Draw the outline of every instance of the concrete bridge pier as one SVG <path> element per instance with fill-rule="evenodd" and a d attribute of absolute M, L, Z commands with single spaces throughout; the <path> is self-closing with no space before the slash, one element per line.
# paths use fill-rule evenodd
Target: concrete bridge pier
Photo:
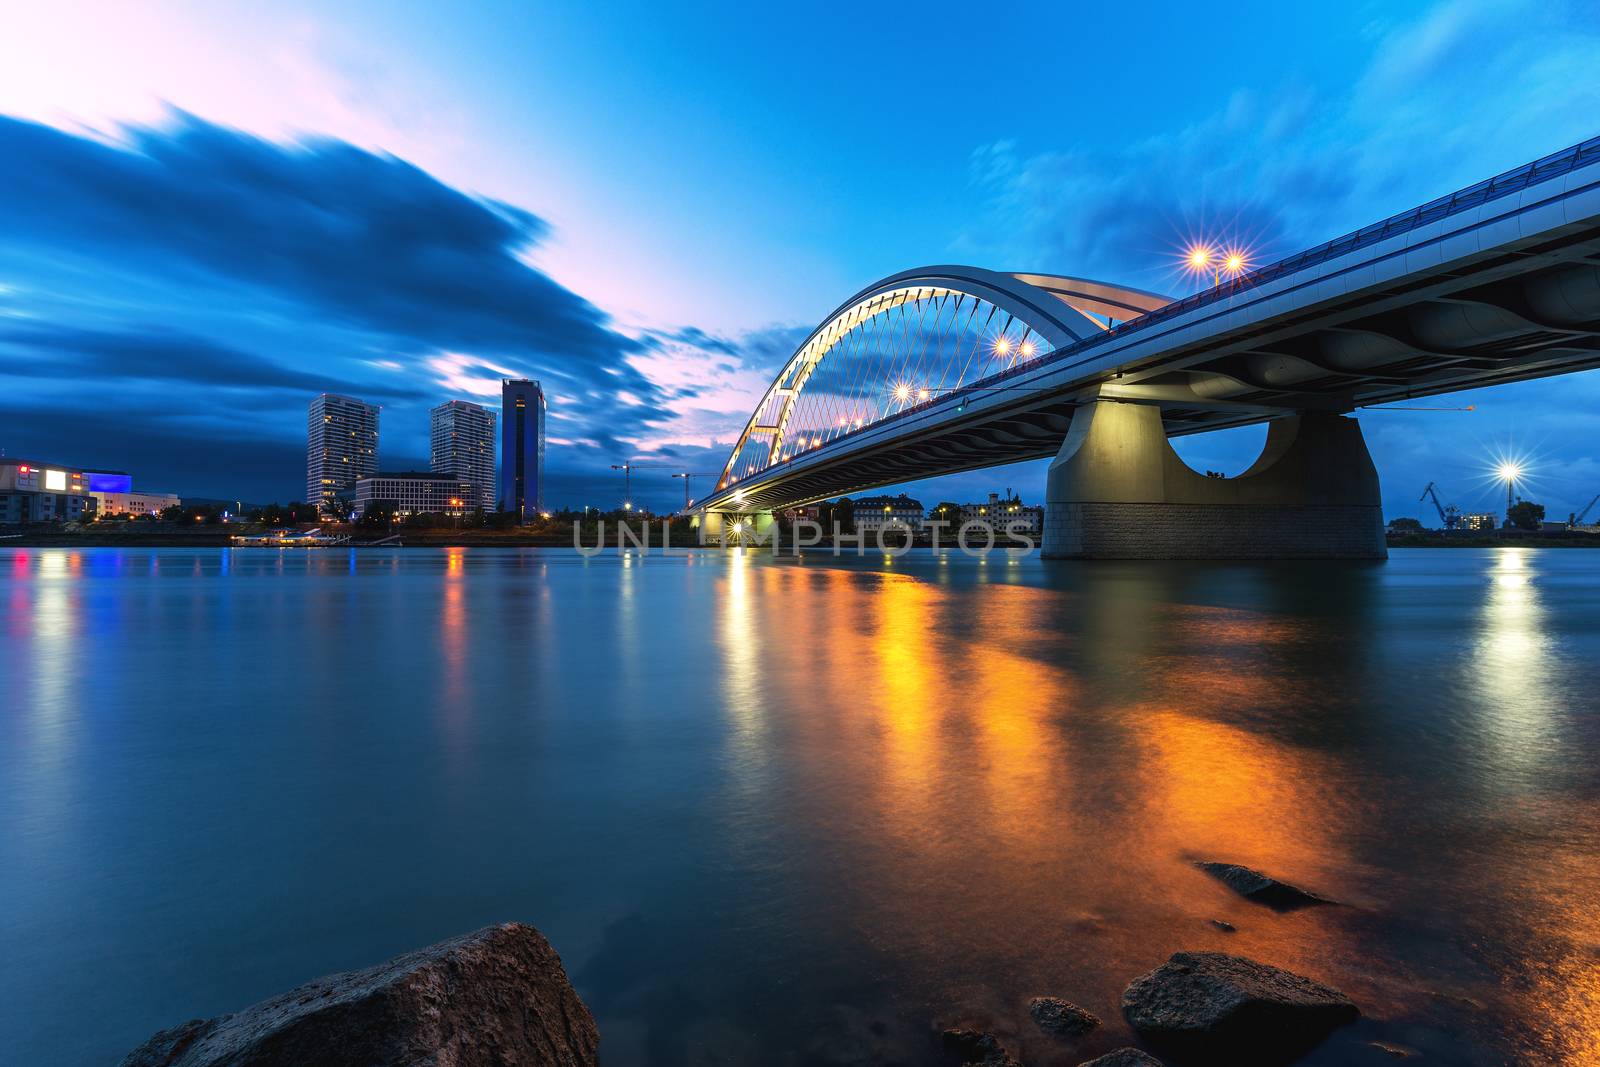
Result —
<path fill-rule="evenodd" d="M 771 538 L 775 515 L 772 511 L 756 512 L 738 512 L 706 511 L 699 516 L 700 541 L 701 545 L 746 543 L 752 541 L 763 544 Z"/>
<path fill-rule="evenodd" d="M 1168 443 L 1158 405 L 1099 399 L 1076 409 L 1066 438 L 1048 471 L 1042 555 L 1047 558 L 1158 559 L 1375 559 L 1387 558 L 1378 477 L 1356 419 L 1320 412 L 1307 412 L 1270 421 L 1265 449 L 1250 469 L 1235 478 L 1213 479 L 1189 468 Z"/>

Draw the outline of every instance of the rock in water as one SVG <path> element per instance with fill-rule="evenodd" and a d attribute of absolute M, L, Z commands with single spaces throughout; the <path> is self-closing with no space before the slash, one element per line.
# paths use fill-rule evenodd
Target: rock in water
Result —
<path fill-rule="evenodd" d="M 1029 1013 L 1041 1029 L 1054 1035 L 1066 1037 L 1076 1037 L 1100 1025 L 1100 1019 L 1087 1010 L 1058 997 L 1041 996 L 1032 998 L 1028 1006 Z"/>
<path fill-rule="evenodd" d="M 946 1046 L 955 1050 L 963 1057 L 964 1063 L 976 1067 L 1019 1067 L 1018 1063 L 993 1034 L 968 1028 L 954 1028 L 943 1031 L 943 1039 Z"/>
<path fill-rule="evenodd" d="M 1287 911 L 1310 906 L 1334 904 L 1335 902 L 1277 880 L 1252 869 L 1236 864 L 1203 861 L 1195 863 L 1197 867 L 1216 878 L 1242 896 L 1280 911 Z"/>
<path fill-rule="evenodd" d="M 1199 1062 L 1258 1065 L 1287 1063 L 1311 1049 L 1334 1029 L 1359 1018 L 1359 1009 L 1340 992 L 1303 976 L 1243 958 L 1212 952 L 1180 952 L 1156 969 L 1133 980 L 1123 994 L 1122 1009 L 1132 1027 L 1156 1049 Z"/>
<path fill-rule="evenodd" d="M 544 1067 L 590 1067 L 597 1064 L 599 1036 L 591 1014 L 569 983 L 557 954 L 537 929 L 510 922 L 439 943 L 365 970 L 328 976 L 230 1015 L 189 1022 L 159 1033 L 126 1057 L 122 1067 L 337 1067 L 380 1064 L 389 1067 Z"/>
<path fill-rule="evenodd" d="M 1080 1064 L 1079 1067 L 1163 1067 L 1159 1060 L 1136 1048 L 1125 1047 L 1106 1054 L 1091 1061 Z"/>

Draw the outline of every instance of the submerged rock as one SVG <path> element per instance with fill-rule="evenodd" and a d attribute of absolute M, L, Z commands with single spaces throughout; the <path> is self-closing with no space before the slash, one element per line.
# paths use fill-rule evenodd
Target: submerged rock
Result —
<path fill-rule="evenodd" d="M 1300 975 L 1243 958 L 1212 952 L 1180 952 L 1156 969 L 1133 980 L 1122 995 L 1122 1009 L 1130 1025 L 1154 1047 L 1194 1061 L 1233 1064 L 1284 1064 L 1311 1049 L 1334 1029 L 1359 1018 L 1359 1009 L 1339 991 Z"/>
<path fill-rule="evenodd" d="M 1201 861 L 1195 865 L 1246 898 L 1280 911 L 1288 911 L 1316 905 L 1332 905 L 1336 902 L 1272 878 L 1255 870 L 1237 864 Z"/>
<path fill-rule="evenodd" d="M 978 1067 L 1019 1067 L 1018 1063 L 993 1034 L 968 1028 L 954 1028 L 943 1031 L 944 1044 L 963 1055 L 964 1063 Z"/>
<path fill-rule="evenodd" d="M 394 1067 L 544 1067 L 589 1067 L 598 1063 L 599 1034 L 589 1011 L 571 987 L 557 954 L 537 929 L 510 922 L 448 940 L 361 971 L 330 975 L 232 1014 L 192 1021 L 158 1033 L 124 1059 L 123 1067 L 337 1067 L 354 1064 Z"/>
<path fill-rule="evenodd" d="M 1100 1019 L 1087 1010 L 1058 997 L 1041 996 L 1032 998 L 1028 1006 L 1029 1013 L 1041 1029 L 1056 1036 L 1073 1037 L 1086 1033 L 1100 1024 Z"/>
<path fill-rule="evenodd" d="M 1210 925 L 1219 930 L 1226 933 L 1234 933 L 1237 929 L 1234 925 L 1226 921 L 1218 919 L 1208 919 Z"/>
<path fill-rule="evenodd" d="M 1415 1055 L 1414 1051 L 1404 1047 L 1381 1041 L 1374 1040 L 1366 1043 L 1371 1047 L 1397 1059 L 1407 1059 Z"/>
<path fill-rule="evenodd" d="M 1082 1062 L 1078 1067 L 1163 1067 L 1160 1061 L 1139 1049 L 1131 1047 L 1126 1047 L 1112 1051 L 1091 1061 Z"/>

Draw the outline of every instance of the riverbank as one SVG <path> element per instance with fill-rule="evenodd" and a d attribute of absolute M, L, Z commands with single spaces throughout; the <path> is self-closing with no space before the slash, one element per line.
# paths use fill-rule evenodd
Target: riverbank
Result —
<path fill-rule="evenodd" d="M 14 528 L 0 533 L 0 547 L 131 548 L 189 548 L 232 547 L 235 536 L 254 536 L 282 529 L 250 524 L 193 525 L 142 523 L 98 523 L 77 527 L 42 526 Z M 398 542 L 389 542 L 385 547 L 418 548 L 493 547 L 575 548 L 572 526 L 550 524 L 539 527 L 454 529 L 447 528 L 397 529 Z M 1574 549 L 1600 548 L 1600 535 L 1576 531 L 1495 530 L 1478 533 L 1412 532 L 1387 534 L 1389 548 L 1485 548 L 1508 547 Z M 632 548 L 636 542 L 619 538 L 616 524 L 608 522 L 603 533 L 590 524 L 581 531 L 578 543 L 585 548 Z M 352 526 L 325 526 L 322 531 L 330 537 L 348 536 L 351 540 L 336 547 L 362 547 L 388 537 L 387 532 Z M 671 533 L 673 549 L 700 547 L 697 530 L 675 521 Z M 659 549 L 662 535 L 661 520 L 654 520 L 648 525 L 649 547 Z M 896 550 L 903 544 L 902 535 L 892 534 L 885 537 L 885 544 Z M 865 551 L 878 547 L 874 533 L 861 535 Z M 930 538 L 916 538 L 913 547 L 932 547 Z M 1021 547 L 998 538 L 994 547 L 1001 549 Z M 812 547 L 825 549 L 833 545 L 833 538 L 827 537 Z M 842 543 L 854 552 L 853 535 Z M 955 542 L 948 536 L 940 540 L 947 547 Z M 787 532 L 782 540 L 786 548 L 792 544 Z"/>
<path fill-rule="evenodd" d="M 1591 533 L 1571 531 L 1541 532 L 1514 530 L 1497 530 L 1471 534 L 1446 533 L 1442 531 L 1428 531 L 1387 535 L 1387 543 L 1390 548 L 1485 548 L 1508 547 L 1557 548 L 1600 548 L 1600 536 Z"/>

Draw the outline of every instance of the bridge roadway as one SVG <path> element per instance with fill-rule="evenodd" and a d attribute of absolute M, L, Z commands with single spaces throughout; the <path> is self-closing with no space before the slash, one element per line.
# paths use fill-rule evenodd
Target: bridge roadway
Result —
<path fill-rule="evenodd" d="M 779 455 L 759 470 L 734 475 L 734 455 L 715 492 L 696 505 L 697 512 L 761 513 L 905 481 L 1058 454 L 1079 408 L 1107 401 L 1144 405 L 1159 411 L 1160 432 L 1172 437 L 1305 414 L 1338 414 L 1373 405 L 1578 371 L 1600 365 L 1600 137 L 1188 297 L 1117 322 L 1118 308 L 1095 302 L 1096 283 L 953 266 L 921 268 L 884 279 L 842 304 L 833 322 L 884 293 L 922 286 L 984 297 L 1030 326 L 1051 350 L 1002 372 L 943 392 L 813 447 Z M 1077 323 L 1094 322 L 1092 331 L 1063 326 L 1062 303 Z M 1110 322 L 1075 315 L 1088 307 Z"/>

